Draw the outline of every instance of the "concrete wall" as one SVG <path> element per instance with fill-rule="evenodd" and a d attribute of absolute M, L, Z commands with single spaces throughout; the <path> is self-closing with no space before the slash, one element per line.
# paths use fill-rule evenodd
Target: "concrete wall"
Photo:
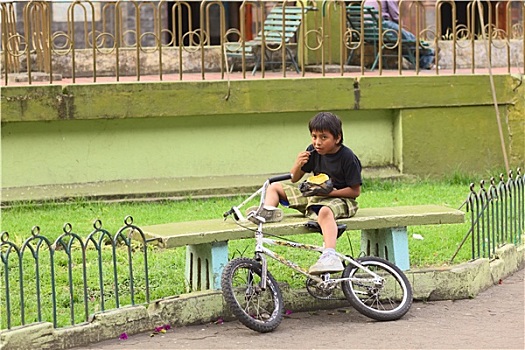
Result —
<path fill-rule="evenodd" d="M 106 183 L 112 184 L 107 196 L 142 192 L 147 181 L 162 179 L 163 183 L 149 192 L 178 192 L 190 187 L 201 188 L 212 179 L 230 182 L 230 188 L 245 177 L 254 177 L 252 185 L 260 182 L 258 176 L 288 171 L 298 152 L 306 147 L 310 141 L 307 126 L 308 120 L 319 111 L 327 110 L 336 112 L 343 120 L 345 143 L 357 153 L 366 168 L 384 167 L 403 174 L 444 176 L 454 171 L 478 172 L 505 167 L 488 76 L 470 76 L 323 78 L 278 79 L 251 81 L 232 81 L 229 89 L 227 82 L 215 81 L 101 84 L 54 86 L 3 87 L 1 99 L 2 127 L 2 200 L 50 198 L 54 196 L 74 196 L 80 187 L 89 188 L 83 194 L 94 195 Z M 519 77 L 502 75 L 494 77 L 506 149 L 512 169 L 523 165 L 525 157 L 525 90 Z"/>

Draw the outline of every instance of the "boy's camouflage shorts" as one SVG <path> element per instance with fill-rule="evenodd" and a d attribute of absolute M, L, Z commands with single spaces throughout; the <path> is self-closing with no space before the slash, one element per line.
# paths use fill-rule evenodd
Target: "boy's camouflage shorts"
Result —
<path fill-rule="evenodd" d="M 354 199 L 348 198 L 329 197 L 319 196 L 304 197 L 297 186 L 282 184 L 284 190 L 287 196 L 289 204 L 289 207 L 297 210 L 301 212 L 306 216 L 313 220 L 317 220 L 317 214 L 312 210 L 312 206 L 326 206 L 330 208 L 334 215 L 335 219 L 342 218 L 348 218 L 354 216 L 358 209 L 358 203 Z"/>

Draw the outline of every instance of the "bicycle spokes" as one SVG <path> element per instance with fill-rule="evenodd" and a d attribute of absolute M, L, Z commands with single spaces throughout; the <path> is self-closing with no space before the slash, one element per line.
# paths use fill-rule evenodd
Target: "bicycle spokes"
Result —
<path fill-rule="evenodd" d="M 269 332 L 276 328 L 282 320 L 284 307 L 281 293 L 276 282 L 269 272 L 266 275 L 266 288 L 262 288 L 262 267 L 260 263 L 254 260 L 246 258 L 239 258 L 230 261 L 224 270 L 221 282 L 224 296 L 231 310 L 238 319 L 246 326 L 254 330 L 261 332 Z"/>
<path fill-rule="evenodd" d="M 343 277 L 348 279 L 342 283 L 343 292 L 351 304 L 360 312 L 366 316 L 380 321 L 393 320 L 400 318 L 408 311 L 412 303 L 412 290 L 409 281 L 400 269 L 393 264 L 383 259 L 374 257 L 367 257 L 358 259 L 363 268 L 355 266 L 347 266 L 343 273 Z M 372 272 L 377 277 L 371 277 Z"/>

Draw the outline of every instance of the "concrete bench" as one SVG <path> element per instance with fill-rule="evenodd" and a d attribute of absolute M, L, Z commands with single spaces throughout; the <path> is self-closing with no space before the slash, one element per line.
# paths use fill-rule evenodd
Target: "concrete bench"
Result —
<path fill-rule="evenodd" d="M 220 280 L 223 267 L 228 263 L 228 240 L 254 238 L 254 233 L 235 224 L 231 218 L 226 221 L 220 219 L 162 224 L 141 227 L 148 241 L 155 242 L 162 248 L 172 248 L 186 246 L 186 279 L 188 283 L 188 291 L 212 289 L 220 289 Z M 348 219 L 341 219 L 337 222 L 347 224 L 347 230 L 361 230 L 361 250 L 370 255 L 382 257 L 394 263 L 403 270 L 410 270 L 407 227 L 417 225 L 451 224 L 464 222 L 464 215 L 462 211 L 442 206 L 432 205 L 423 205 L 419 206 L 408 206 L 377 208 L 365 208 L 359 209 L 357 215 Z M 304 225 L 308 220 L 300 215 L 287 214 L 282 222 L 265 224 L 265 230 L 273 234 L 282 236 L 300 234 L 313 233 Z M 251 228 L 256 225 L 247 223 Z"/>

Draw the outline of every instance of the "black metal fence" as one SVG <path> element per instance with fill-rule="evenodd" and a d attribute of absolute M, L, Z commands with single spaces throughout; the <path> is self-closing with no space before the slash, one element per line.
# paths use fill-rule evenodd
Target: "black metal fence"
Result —
<path fill-rule="evenodd" d="M 114 235 L 104 229 L 100 220 L 95 221 L 93 231 L 84 239 L 72 231 L 72 227 L 69 223 L 64 225 L 62 234 L 53 242 L 41 234 L 38 226 L 33 227 L 31 236 L 21 244 L 10 241 L 8 232 L 1 233 L 0 252 L 2 285 L 0 299 L 0 307 L 2 315 L 1 329 L 43 321 L 52 321 L 55 327 L 78 324 L 89 320 L 90 315 L 95 312 L 118 308 L 124 305 L 133 305 L 150 302 L 147 242 L 141 229 L 133 224 L 133 218 L 129 216 L 124 219 L 124 225 Z"/>
<path fill-rule="evenodd" d="M 495 258 L 496 249 L 506 243 L 518 245 L 522 243 L 522 236 L 525 232 L 525 175 L 520 174 L 522 169 L 518 168 L 515 176 L 511 169 L 508 174 L 506 179 L 504 174 L 500 174 L 499 181 L 492 176 L 487 189 L 485 181 L 481 180 L 477 191 L 473 182 L 470 186 L 470 192 L 465 202 L 467 210 L 470 214 L 471 228 L 459 248 L 470 239 L 472 259 L 483 258 Z"/>

